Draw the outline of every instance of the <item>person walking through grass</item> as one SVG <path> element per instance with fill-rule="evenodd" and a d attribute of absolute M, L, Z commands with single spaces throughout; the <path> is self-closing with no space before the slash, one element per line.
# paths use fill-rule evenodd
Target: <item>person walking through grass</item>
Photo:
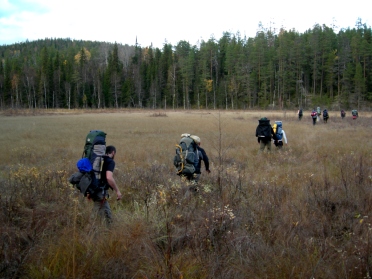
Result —
<path fill-rule="evenodd" d="M 318 116 L 317 111 L 316 112 L 315 107 L 311 113 L 311 116 L 313 121 L 313 125 L 317 125 L 316 124 Z"/>
<path fill-rule="evenodd" d="M 106 154 L 103 158 L 103 165 L 101 174 L 100 187 L 102 190 L 99 191 L 92 196 L 88 197 L 93 200 L 94 204 L 93 209 L 93 217 L 98 217 L 105 221 L 106 225 L 112 224 L 112 214 L 110 206 L 108 202 L 108 189 L 111 188 L 116 194 L 117 200 L 121 200 L 122 195 L 118 187 L 114 178 L 113 174 L 115 167 L 115 163 L 114 159 L 116 154 L 116 148 L 113 146 L 106 146 Z"/>
<path fill-rule="evenodd" d="M 180 142 L 176 146 L 176 154 L 174 158 L 174 165 L 177 170 L 177 175 L 179 175 L 182 181 L 188 181 L 187 186 L 188 184 L 190 192 L 198 192 L 197 183 L 195 180 L 196 175 L 195 171 L 199 162 L 198 152 L 197 145 L 197 139 L 200 143 L 200 138 L 196 136 L 192 136 L 191 134 L 187 133 L 182 133 Z"/>
<path fill-rule="evenodd" d="M 341 110 L 341 118 L 344 119 L 346 115 L 346 112 L 343 110 Z"/>
<path fill-rule="evenodd" d="M 325 110 L 324 108 L 323 113 L 323 122 L 326 123 L 327 123 L 329 116 L 329 114 L 326 108 Z"/>
<path fill-rule="evenodd" d="M 297 113 L 298 115 L 298 119 L 301 120 L 303 116 L 303 110 L 304 109 L 300 108 Z"/>
<path fill-rule="evenodd" d="M 355 108 L 353 111 L 352 109 L 352 119 L 354 120 L 358 118 L 358 112 Z"/>
<path fill-rule="evenodd" d="M 265 117 L 264 117 L 260 119 L 259 118 L 259 123 L 256 129 L 256 135 L 259 145 L 260 143 L 260 149 L 258 149 L 262 152 L 264 151 L 266 146 L 268 152 L 271 152 L 271 140 L 273 139 L 277 142 L 277 138 L 270 123 L 270 120 Z"/>
<path fill-rule="evenodd" d="M 275 121 L 275 123 L 273 127 L 274 132 L 277 138 L 277 140 L 274 140 L 274 143 L 277 148 L 280 149 L 283 147 L 283 140 L 286 145 L 288 144 L 288 143 L 285 131 L 284 132 L 282 121 Z"/>

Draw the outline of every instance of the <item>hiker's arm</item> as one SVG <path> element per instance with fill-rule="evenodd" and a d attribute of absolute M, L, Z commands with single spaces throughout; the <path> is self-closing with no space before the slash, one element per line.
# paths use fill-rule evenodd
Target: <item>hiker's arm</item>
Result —
<path fill-rule="evenodd" d="M 282 130 L 283 134 L 283 138 L 286 145 L 287 143 L 287 139 L 286 134 L 284 130 Z"/>
<path fill-rule="evenodd" d="M 206 171 L 209 173 L 210 173 L 209 166 L 209 159 L 204 149 L 202 150 L 200 150 L 202 154 L 205 167 Z"/>
<path fill-rule="evenodd" d="M 117 185 L 113 176 L 113 172 L 110 171 L 106 171 L 106 175 L 107 181 L 110 187 L 115 191 L 117 196 L 117 200 L 120 200 L 122 197 L 122 195 Z"/>

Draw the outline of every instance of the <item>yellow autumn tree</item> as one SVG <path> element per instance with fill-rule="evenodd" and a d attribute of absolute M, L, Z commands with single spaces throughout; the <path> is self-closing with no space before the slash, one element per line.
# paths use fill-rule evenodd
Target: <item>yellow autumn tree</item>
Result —
<path fill-rule="evenodd" d="M 205 79 L 204 82 L 205 80 L 205 87 L 207 91 L 207 92 L 211 92 L 213 88 L 213 80 L 209 79 Z"/>
<path fill-rule="evenodd" d="M 74 56 L 75 62 L 79 64 L 79 63 L 89 61 L 91 57 L 91 53 L 84 47 L 78 52 L 80 53 L 78 53 Z"/>

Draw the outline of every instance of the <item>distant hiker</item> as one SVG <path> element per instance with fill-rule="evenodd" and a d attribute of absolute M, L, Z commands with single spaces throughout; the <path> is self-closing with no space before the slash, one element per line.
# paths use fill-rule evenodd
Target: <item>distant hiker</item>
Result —
<path fill-rule="evenodd" d="M 101 174 L 101 179 L 100 183 L 102 188 L 102 190 L 92 196 L 87 197 L 92 199 L 94 203 L 93 210 L 93 214 L 101 218 L 105 221 L 107 225 L 112 223 L 112 215 L 110 206 L 107 200 L 109 195 L 108 194 L 108 189 L 111 188 L 116 194 L 118 200 L 122 199 L 122 195 L 115 181 L 113 174 L 115 167 L 115 163 L 114 159 L 116 154 L 116 148 L 113 146 L 106 146 L 106 155 L 103 156 L 103 164 Z"/>
<path fill-rule="evenodd" d="M 346 115 L 346 112 L 343 110 L 341 110 L 341 118 L 344 119 Z"/>
<path fill-rule="evenodd" d="M 358 112 L 355 108 L 353 111 L 352 109 L 352 119 L 356 120 L 354 119 L 358 118 Z"/>
<path fill-rule="evenodd" d="M 321 108 L 319 107 L 317 107 L 317 122 L 321 121 L 320 120 L 321 112 Z"/>
<path fill-rule="evenodd" d="M 314 108 L 311 113 L 311 116 L 313 121 L 313 125 L 315 125 L 317 121 L 318 115 L 316 110 L 314 109 L 316 108 Z"/>
<path fill-rule="evenodd" d="M 275 123 L 273 126 L 273 130 L 277 138 L 277 140 L 274 140 L 274 143 L 277 148 L 281 149 L 283 145 L 283 138 L 286 145 L 287 143 L 287 139 L 285 131 L 283 130 L 282 121 L 275 121 Z"/>
<path fill-rule="evenodd" d="M 304 109 L 300 108 L 297 113 L 298 115 L 299 120 L 301 120 L 303 115 L 303 110 Z"/>
<path fill-rule="evenodd" d="M 323 119 L 324 123 L 327 123 L 329 116 L 327 109 L 324 109 L 323 112 Z"/>
<path fill-rule="evenodd" d="M 276 142 L 277 138 L 270 124 L 270 120 L 265 117 L 264 117 L 258 120 L 259 124 L 256 129 L 256 135 L 258 142 L 260 145 L 260 151 L 263 152 L 266 146 L 269 153 L 271 150 L 271 143 L 272 137 Z"/>

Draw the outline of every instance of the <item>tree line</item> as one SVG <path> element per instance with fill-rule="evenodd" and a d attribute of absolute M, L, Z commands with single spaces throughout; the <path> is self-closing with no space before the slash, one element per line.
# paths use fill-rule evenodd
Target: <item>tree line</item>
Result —
<path fill-rule="evenodd" d="M 239 32 L 234 34 L 225 31 L 220 39 L 212 38 L 194 45 L 182 40 L 175 45 L 165 43 L 161 49 L 152 46 L 142 47 L 136 42 L 133 46 L 125 44 L 65 39 L 45 39 L 0 46 L 0 105 L 1 109 L 10 108 L 123 108 L 128 107 L 162 109 L 227 109 L 274 108 L 278 109 L 297 108 L 309 108 L 316 105 L 326 106 L 331 109 L 349 108 L 368 109 L 372 99 L 372 29 L 358 19 L 355 28 L 341 29 L 336 33 L 333 28 L 317 25 L 303 33 L 292 30 L 279 30 L 267 29 L 261 25 L 255 37 L 242 37 Z"/>

